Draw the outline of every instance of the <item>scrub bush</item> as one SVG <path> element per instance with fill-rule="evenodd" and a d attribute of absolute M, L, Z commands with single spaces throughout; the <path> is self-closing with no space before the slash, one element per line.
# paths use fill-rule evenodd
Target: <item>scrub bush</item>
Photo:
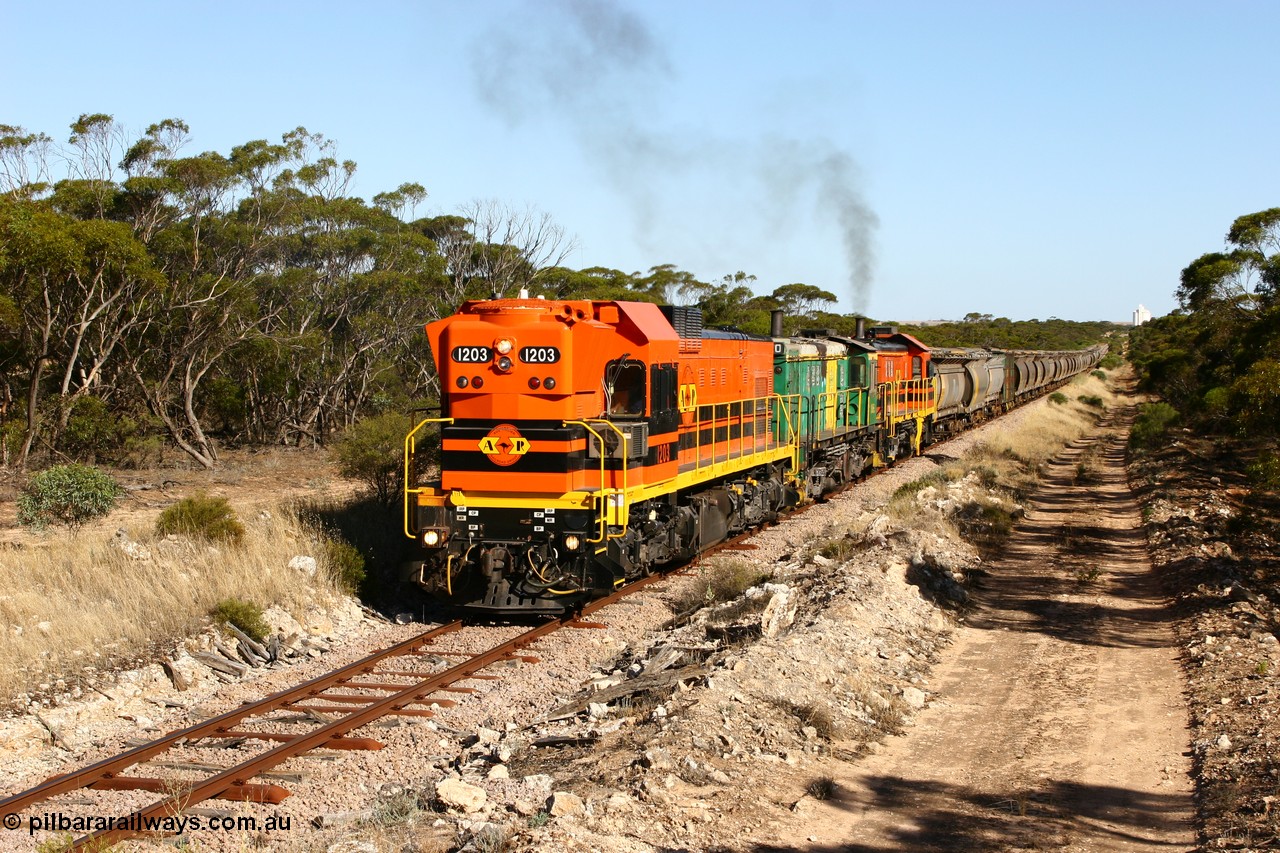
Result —
<path fill-rule="evenodd" d="M 53 466 L 33 476 L 17 499 L 18 519 L 20 524 L 42 530 L 52 523 L 62 523 L 74 529 L 94 518 L 102 516 L 110 511 L 123 490 L 110 475 L 90 466 L 73 463 Z"/>
<path fill-rule="evenodd" d="M 212 614 L 218 623 L 232 625 L 256 641 L 263 642 L 270 632 L 270 626 L 266 620 L 261 607 L 250 602 L 235 598 L 227 598 L 218 602 Z"/>
<path fill-rule="evenodd" d="M 156 523 L 156 532 L 161 535 L 175 534 L 217 542 L 241 544 L 246 531 L 225 498 L 198 495 L 193 497 L 185 498 L 162 512 Z"/>
<path fill-rule="evenodd" d="M 1177 410 L 1167 403 L 1143 403 L 1131 431 L 1130 446 L 1136 449 L 1146 449 L 1155 447 L 1179 416 Z"/>

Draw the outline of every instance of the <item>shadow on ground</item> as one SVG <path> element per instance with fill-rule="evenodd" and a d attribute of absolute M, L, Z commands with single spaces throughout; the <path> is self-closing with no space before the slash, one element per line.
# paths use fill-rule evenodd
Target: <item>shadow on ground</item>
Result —
<path fill-rule="evenodd" d="M 1062 780 L 1045 781 L 1036 787 L 995 790 L 978 790 L 959 785 L 883 776 L 870 780 L 870 800 L 854 802 L 847 792 L 839 792 L 822 806 L 846 811 L 907 812 L 913 816 L 898 826 L 884 831 L 887 846 L 870 846 L 854 839 L 833 845 L 799 843 L 785 846 L 768 845 L 751 848 L 758 853 L 783 853 L 789 851 L 860 853 L 907 851 L 918 853 L 984 853 L 1024 849 L 1056 849 L 1073 843 L 1071 825 L 1088 824 L 1092 840 L 1109 839 L 1118 846 L 1132 840 L 1152 845 L 1147 831 L 1167 828 L 1136 825 L 1126 820 L 1126 815 L 1159 815 L 1178 812 L 1182 797 L 1154 795 L 1108 786 L 1090 786 Z M 1171 844 L 1170 850 L 1186 848 Z"/>

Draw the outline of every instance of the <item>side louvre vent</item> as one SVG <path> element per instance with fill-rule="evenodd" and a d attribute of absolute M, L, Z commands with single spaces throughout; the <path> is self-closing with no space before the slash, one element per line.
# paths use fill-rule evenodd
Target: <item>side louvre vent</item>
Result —
<path fill-rule="evenodd" d="M 679 352 L 700 352 L 702 343 L 703 323 L 703 316 L 700 308 L 685 306 L 669 306 L 661 306 L 661 311 L 681 339 L 679 347 Z"/>
<path fill-rule="evenodd" d="M 617 428 L 628 438 L 625 458 L 632 459 L 642 458 L 648 455 L 648 445 L 649 423 L 616 423 Z M 595 427 L 604 439 L 604 457 L 614 459 L 624 458 L 620 435 L 607 427 Z M 595 459 L 601 458 L 600 440 L 593 436 L 589 436 L 588 458 Z"/>

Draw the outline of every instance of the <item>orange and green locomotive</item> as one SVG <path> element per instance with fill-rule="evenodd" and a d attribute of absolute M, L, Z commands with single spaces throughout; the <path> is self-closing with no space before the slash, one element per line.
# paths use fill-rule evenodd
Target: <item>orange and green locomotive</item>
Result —
<path fill-rule="evenodd" d="M 771 336 L 704 328 L 699 309 L 627 302 L 518 298 L 466 302 L 456 314 L 425 327 L 441 383 L 441 416 L 419 421 L 406 439 L 404 531 L 423 549 L 405 576 L 453 603 L 491 614 L 560 614 L 662 566 L 682 560 L 857 479 L 865 470 L 918 451 L 930 441 L 937 413 L 937 384 L 928 349 L 916 339 L 881 326 L 847 339 L 826 331 L 783 337 L 777 314 Z M 419 450 L 438 439 L 438 465 L 420 477 Z"/>

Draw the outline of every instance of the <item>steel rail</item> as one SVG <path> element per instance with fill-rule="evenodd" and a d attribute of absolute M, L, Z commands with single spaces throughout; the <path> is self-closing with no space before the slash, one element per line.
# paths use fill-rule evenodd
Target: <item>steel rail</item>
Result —
<path fill-rule="evenodd" d="M 417 653 L 437 637 L 461 629 L 462 621 L 442 626 L 288 690 L 169 735 L 83 769 L 56 777 L 0 803 L 0 812 L 17 813 L 57 794 L 101 784 L 108 789 L 137 789 L 143 785 L 116 774 L 184 741 L 212 737 L 261 737 L 288 740 L 248 760 L 188 786 L 121 819 L 125 826 L 94 832 L 75 839 L 68 850 L 95 849 L 146 833 L 146 822 L 173 816 L 190 806 L 231 792 L 238 799 L 273 803 L 284 797 L 271 798 L 270 790 L 280 786 L 252 784 L 251 779 L 296 756 L 314 749 L 339 745 L 350 732 L 383 717 L 401 714 L 430 716 L 433 710 L 409 708 L 416 704 L 454 705 L 452 700 L 431 698 L 436 693 L 466 693 L 474 690 L 453 685 L 460 680 L 497 678 L 480 671 L 506 660 L 538 661 L 537 657 L 519 653 L 538 640 L 565 627 L 600 628 L 605 626 L 581 618 L 664 578 L 656 574 L 638 580 L 584 606 L 580 611 L 545 623 L 439 673 L 408 685 L 377 684 L 376 688 L 397 691 L 383 697 L 359 697 L 368 703 L 363 707 L 325 709 L 343 716 L 306 733 L 295 735 L 234 731 L 228 727 L 239 721 L 288 706 L 293 702 L 313 696 L 322 701 L 332 697 L 316 696 L 329 687 L 374 688 L 375 684 L 348 683 L 353 676 L 372 673 L 378 662 Z M 397 672 L 374 674 L 403 676 L 416 674 Z"/>
<path fill-rule="evenodd" d="M 440 626 L 335 670 L 257 701 L 177 731 L 81 769 L 53 777 L 37 786 L 0 801 L 0 812 L 19 813 L 33 805 L 59 794 L 88 787 L 96 782 L 118 778 L 118 772 L 140 763 L 185 741 L 226 734 L 232 724 L 285 707 L 291 703 L 314 696 L 353 677 L 371 671 L 378 662 L 406 654 L 431 643 L 438 637 L 460 630 L 464 624 L 460 620 Z"/>

